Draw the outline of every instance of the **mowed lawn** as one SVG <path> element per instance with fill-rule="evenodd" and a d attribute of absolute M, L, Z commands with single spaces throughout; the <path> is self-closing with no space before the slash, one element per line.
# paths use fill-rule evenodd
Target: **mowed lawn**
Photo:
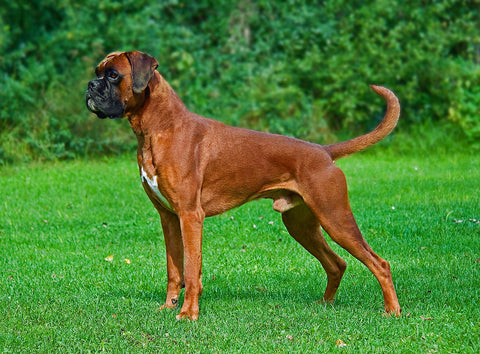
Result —
<path fill-rule="evenodd" d="M 270 201 L 255 202 L 206 221 L 204 233 L 203 295 L 200 302 L 200 319 L 196 322 L 174 320 L 179 310 L 156 311 L 166 296 L 166 267 L 165 248 L 158 215 L 142 190 L 134 154 L 128 157 L 3 167 L 0 171 L 0 351 L 17 353 L 24 352 L 213 352 L 330 352 L 475 353 L 480 351 L 480 222 L 480 155 L 406 156 L 368 153 L 357 155 L 338 161 L 347 177 L 352 208 L 365 238 L 376 252 L 390 262 L 403 314 L 400 318 L 384 317 L 381 291 L 376 280 L 366 267 L 328 239 L 333 248 L 347 261 L 348 267 L 333 306 L 318 304 L 327 282 L 322 266 L 288 235 Z"/>

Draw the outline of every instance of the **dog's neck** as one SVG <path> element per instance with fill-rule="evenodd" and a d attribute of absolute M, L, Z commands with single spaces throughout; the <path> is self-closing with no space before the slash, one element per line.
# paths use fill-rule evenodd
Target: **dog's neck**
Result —
<path fill-rule="evenodd" d="M 156 71 L 153 76 L 144 92 L 144 104 L 140 110 L 127 115 L 131 127 L 139 140 L 144 136 L 167 131 L 172 129 L 182 122 L 177 119 L 181 116 L 187 117 L 190 113 L 181 100 L 165 79 Z M 151 117 L 148 120 L 144 117 Z M 183 111 L 183 115 L 178 113 Z"/>

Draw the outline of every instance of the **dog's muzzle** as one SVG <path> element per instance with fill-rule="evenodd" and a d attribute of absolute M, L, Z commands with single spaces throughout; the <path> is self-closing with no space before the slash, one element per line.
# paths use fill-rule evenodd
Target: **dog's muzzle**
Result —
<path fill-rule="evenodd" d="M 98 116 L 98 118 L 104 119 L 108 117 L 113 119 L 122 117 L 123 113 L 123 105 L 119 102 L 113 98 L 111 91 L 110 93 L 111 87 L 101 79 L 96 79 L 88 82 L 88 87 L 86 93 L 86 106 L 90 111 Z"/>

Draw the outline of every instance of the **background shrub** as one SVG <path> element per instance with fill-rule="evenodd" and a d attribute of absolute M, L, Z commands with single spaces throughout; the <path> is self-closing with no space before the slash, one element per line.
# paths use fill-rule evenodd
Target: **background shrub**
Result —
<path fill-rule="evenodd" d="M 246 0 L 150 1 L 143 0 L 105 1 L 82 0 L 78 1 L 56 0 L 9 2 L 2 0 L 0 11 L 0 159 L 2 163 L 38 158 L 51 159 L 102 153 L 119 153 L 133 148 L 135 142 L 126 122 L 99 122 L 85 109 L 84 94 L 87 82 L 94 76 L 93 67 L 110 51 L 139 49 L 158 58 L 160 71 L 192 111 L 236 125 L 295 136 L 317 142 L 331 142 L 346 132 L 355 135 L 375 126 L 383 115 L 384 105 L 367 87 L 371 83 L 388 86 L 397 93 L 402 103 L 402 129 L 431 122 L 461 130 L 466 140 L 474 143 L 479 137 L 480 76 L 479 72 L 480 50 L 479 1 L 447 0 L 413 2 L 404 0 L 392 1 L 329 0 L 321 1 L 293 0 L 279 2 Z"/>

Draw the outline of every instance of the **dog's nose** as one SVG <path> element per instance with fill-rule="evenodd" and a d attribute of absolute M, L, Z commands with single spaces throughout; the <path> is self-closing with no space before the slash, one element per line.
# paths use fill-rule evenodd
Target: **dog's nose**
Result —
<path fill-rule="evenodd" d="M 95 89 L 97 88 L 99 84 L 98 80 L 91 80 L 88 84 L 88 88 L 91 89 Z"/>

